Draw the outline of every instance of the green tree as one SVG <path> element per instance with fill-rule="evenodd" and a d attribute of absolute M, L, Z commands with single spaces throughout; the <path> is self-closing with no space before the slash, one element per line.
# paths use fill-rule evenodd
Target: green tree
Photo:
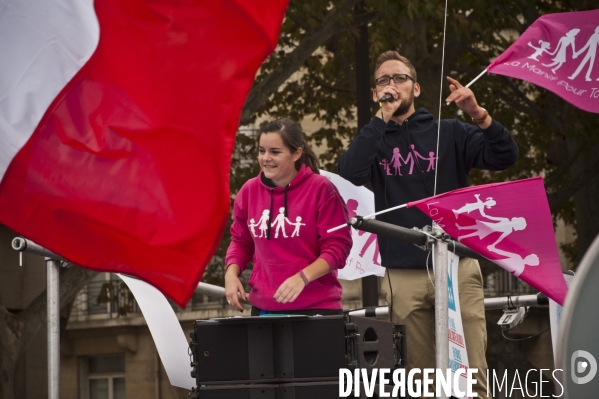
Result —
<path fill-rule="evenodd" d="M 448 86 L 441 74 L 441 64 L 444 59 L 443 74 L 454 76 L 465 84 L 479 74 L 542 14 L 590 9 L 595 5 L 590 1 L 565 2 L 529 1 L 504 1 L 465 0 L 450 2 L 447 17 L 447 30 L 443 44 L 444 9 L 438 2 L 402 0 L 365 0 L 365 12 L 355 15 L 354 8 L 359 1 L 291 1 L 286 15 L 277 50 L 264 63 L 248 98 L 241 117 L 241 126 L 250 123 L 261 117 L 275 118 L 285 116 L 297 120 L 310 116 L 322 122 L 323 127 L 308 138 L 312 143 L 325 149 L 320 157 L 325 169 L 335 171 L 338 158 L 358 131 L 356 124 L 355 41 L 359 24 L 368 23 L 370 39 L 370 65 L 372 71 L 376 57 L 382 50 L 395 49 L 410 58 L 417 68 L 422 93 L 415 106 L 425 106 L 434 116 L 439 114 L 439 86 L 443 82 L 442 99 L 449 94 Z M 593 193 L 599 190 L 599 178 L 593 176 L 599 165 L 592 155 L 598 144 L 596 139 L 599 117 L 575 108 L 552 93 L 525 82 L 497 75 L 487 74 L 473 85 L 477 100 L 512 132 L 520 148 L 520 158 L 516 166 L 504 172 L 473 172 L 470 179 L 476 184 L 517 179 L 543 174 L 552 212 L 577 228 L 578 237 L 577 246 L 571 250 L 572 260 L 577 260 L 599 231 L 591 213 Z M 243 180 L 234 165 L 239 160 L 233 159 L 231 190 L 233 198 Z M 456 106 L 441 104 L 441 118 L 460 116 Z M 248 146 L 246 138 L 240 136 L 237 145 Z"/>
<path fill-rule="evenodd" d="M 277 49 L 263 65 L 242 113 L 241 124 L 246 125 L 261 117 L 272 119 L 284 116 L 297 120 L 312 116 L 324 126 L 309 137 L 313 145 L 322 147 L 320 158 L 325 169 L 335 172 L 338 159 L 358 132 L 356 124 L 356 81 L 355 42 L 360 24 L 368 24 L 370 43 L 369 65 L 372 74 L 376 58 L 382 51 L 394 49 L 411 59 L 417 70 L 422 93 L 415 105 L 424 107 L 443 118 L 462 117 L 454 105 L 447 106 L 439 100 L 449 95 L 449 89 L 443 75 L 451 75 L 466 84 L 480 73 L 541 15 L 550 13 L 588 10 L 597 6 L 590 1 L 499 0 L 492 2 L 481 0 L 458 0 L 449 2 L 446 36 L 443 35 L 444 12 L 443 3 L 430 1 L 394 0 L 364 0 L 364 12 L 354 13 L 358 1 L 297 1 L 291 0 Z M 523 81 L 495 75 L 487 74 L 472 86 L 478 101 L 512 133 L 521 151 L 517 166 L 501 172 L 471 172 L 471 183 L 476 184 L 513 180 L 540 175 L 544 176 L 551 210 L 555 219 L 560 218 L 577 230 L 577 242 L 563 248 L 575 263 L 579 260 L 599 231 L 593 205 L 599 191 L 599 160 L 591 155 L 599 149 L 596 133 L 599 129 L 599 116 L 579 110 L 552 93 Z M 515 370 L 533 369 L 517 345 L 502 338 L 499 329 L 489 321 L 489 342 L 493 342 L 493 350 L 489 352 L 489 363 L 514 364 Z M 231 190 L 233 198 L 243 181 L 236 169 L 232 168 Z M 227 232 L 218 252 L 222 258 L 230 240 Z M 253 145 L 240 136 L 237 144 L 249 148 Z"/>
<path fill-rule="evenodd" d="M 439 86 L 443 84 L 442 99 L 449 94 L 448 86 L 440 73 L 443 59 L 443 75 L 456 76 L 464 85 L 480 73 L 542 14 L 592 9 L 592 2 L 505 1 L 462 0 L 449 3 L 445 41 L 443 35 L 444 9 L 438 2 L 409 0 L 364 0 L 364 12 L 355 15 L 356 0 L 334 1 L 327 3 L 316 0 L 300 1 L 291 0 L 276 50 L 264 63 L 247 100 L 241 116 L 241 125 L 247 125 L 260 117 L 275 118 L 285 116 L 297 120 L 312 116 L 324 126 L 309 137 L 313 145 L 322 147 L 321 163 L 326 170 L 335 171 L 338 158 L 345 150 L 350 140 L 357 135 L 356 112 L 355 42 L 359 25 L 368 23 L 370 39 L 370 67 L 371 73 L 378 53 L 393 48 L 410 58 L 416 67 L 422 92 L 415 105 L 426 107 L 434 116 L 439 114 Z M 576 109 L 552 93 L 523 81 L 495 75 L 487 74 L 473 85 L 478 102 L 511 131 L 519 145 L 520 157 L 516 166 L 504 172 L 473 172 L 470 177 L 473 184 L 512 180 L 543 174 L 553 215 L 576 227 L 578 239 L 575 245 L 565 248 L 573 261 L 578 260 L 599 231 L 592 212 L 594 194 L 599 190 L 599 177 L 594 176 L 599 164 L 592 156 L 598 145 L 596 135 L 599 125 L 599 116 Z M 234 157 L 231 172 L 231 187 L 232 199 L 245 180 L 257 171 L 252 152 L 255 144 L 246 136 L 238 135 L 237 145 L 239 157 Z M 456 106 L 441 104 L 441 118 L 460 116 Z M 230 238 L 227 231 L 218 252 L 219 260 L 223 257 Z M 214 272 L 223 263 L 217 262 L 208 274 L 210 281 L 220 281 Z"/>
<path fill-rule="evenodd" d="M 446 40 L 443 47 L 444 3 L 425 0 L 364 0 L 364 12 L 354 13 L 359 0 L 336 0 L 325 2 L 318 0 L 291 0 L 279 41 L 279 47 L 264 64 L 249 95 L 242 113 L 240 125 L 247 125 L 261 116 L 272 118 L 287 116 L 297 120 L 313 115 L 324 127 L 311 135 L 312 144 L 325 148 L 321 157 L 324 168 L 335 172 L 338 158 L 358 131 L 356 124 L 355 43 L 358 27 L 368 23 L 370 39 L 370 62 L 371 73 L 377 54 L 395 48 L 412 60 L 416 67 L 423 92 L 416 105 L 425 107 L 434 115 L 438 114 L 443 48 L 444 52 L 443 72 L 465 83 L 477 75 L 539 16 L 548 13 L 590 9 L 597 6 L 592 1 L 500 0 L 492 2 L 481 0 L 457 0 L 449 3 Z M 592 156 L 599 147 L 596 136 L 599 126 L 599 116 L 578 110 L 551 93 L 527 83 L 504 77 L 487 75 L 472 87 L 479 102 L 513 133 L 521 152 L 517 165 L 505 172 L 472 174 L 471 181 L 476 184 L 522 178 L 543 173 L 553 215 L 576 227 L 578 241 L 569 250 L 573 259 L 580 259 L 599 230 L 593 206 L 599 192 L 599 159 Z M 45 323 L 45 291 L 22 312 L 14 315 L 0 303 L 0 399 L 14 399 L 12 383 L 16 361 L 28 343 Z M 232 199 L 243 182 L 258 172 L 255 163 L 255 143 L 250 136 L 238 135 L 236 155 L 230 177 Z M 76 294 L 93 276 L 93 272 L 77 267 L 61 273 L 61 308 L 67 308 Z M 490 341 L 494 343 L 492 357 L 506 363 L 518 358 L 518 367 L 532 368 L 521 353 L 493 334 L 489 327 Z M 222 283 L 222 260 L 230 238 L 227 230 L 205 280 Z M 441 117 L 456 117 L 456 107 L 441 105 Z M 443 83 L 443 97 L 449 94 L 447 85 Z"/>

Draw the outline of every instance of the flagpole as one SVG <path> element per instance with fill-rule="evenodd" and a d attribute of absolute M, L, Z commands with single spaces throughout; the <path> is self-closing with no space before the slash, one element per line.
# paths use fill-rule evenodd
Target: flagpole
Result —
<path fill-rule="evenodd" d="M 469 87 L 481 77 L 489 70 L 486 68 L 477 76 L 469 83 L 464 87 L 468 88 Z"/>
<path fill-rule="evenodd" d="M 433 225 L 433 236 L 437 237 L 433 244 L 433 253 L 435 262 L 434 266 L 435 292 L 435 350 L 436 368 L 444 373 L 448 369 L 449 363 L 449 343 L 448 339 L 449 335 L 448 318 L 448 245 L 444 238 L 445 233 L 435 222 Z M 439 398 L 446 399 L 449 397 L 443 392 L 437 392 Z"/>
<path fill-rule="evenodd" d="M 468 88 L 480 78 L 487 72 L 488 72 L 488 68 L 485 68 L 483 71 L 470 82 L 464 87 L 467 88 Z M 446 105 L 448 105 L 451 103 L 447 102 Z"/>
<path fill-rule="evenodd" d="M 60 271 L 60 262 L 50 258 L 46 258 L 47 272 L 47 335 L 48 373 L 48 399 L 60 399 L 60 297 L 59 293 L 60 289 L 59 279 Z"/>
<path fill-rule="evenodd" d="M 66 261 L 62 257 L 29 240 L 22 237 L 15 237 L 12 242 L 13 249 L 22 252 L 29 252 L 38 255 L 45 256 L 47 269 L 47 334 L 48 398 L 51 399 L 60 399 L 60 281 L 59 283 L 60 273 L 61 261 Z"/>
<path fill-rule="evenodd" d="M 369 219 L 372 217 L 392 211 L 398 209 L 402 208 L 407 207 L 408 204 L 405 204 L 386 209 L 372 214 L 361 217 L 364 219 Z M 327 233 L 331 233 L 332 232 L 340 229 L 351 224 L 351 220 L 350 222 L 335 227 L 328 230 L 327 229 Z"/>

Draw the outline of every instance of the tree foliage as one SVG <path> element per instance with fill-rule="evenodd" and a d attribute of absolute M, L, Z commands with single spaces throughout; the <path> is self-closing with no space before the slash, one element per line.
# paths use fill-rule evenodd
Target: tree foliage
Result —
<path fill-rule="evenodd" d="M 322 123 L 322 128 L 310 134 L 309 141 L 320 148 L 322 167 L 335 172 L 337 160 L 358 132 L 356 113 L 356 40 L 359 28 L 367 23 L 369 38 L 369 63 L 371 76 L 376 58 L 382 51 L 394 49 L 411 59 L 417 70 L 422 93 L 415 106 L 424 106 L 435 116 L 441 107 L 441 118 L 460 116 L 455 106 L 446 106 L 438 99 L 450 94 L 442 75 L 450 75 L 465 83 L 477 76 L 533 22 L 542 14 L 586 10 L 597 7 L 592 0 L 555 1 L 547 0 L 457 0 L 448 2 L 447 29 L 443 36 L 445 12 L 443 2 L 424 0 L 290 0 L 277 50 L 263 64 L 241 114 L 240 125 L 246 126 L 261 118 L 272 119 L 284 116 L 300 121 L 304 118 L 313 118 Z M 579 259 L 599 231 L 599 223 L 595 211 L 595 199 L 599 197 L 599 158 L 592 156 L 598 149 L 599 116 L 575 108 L 551 93 L 522 81 L 487 74 L 472 86 L 479 103 L 512 132 L 521 152 L 517 165 L 504 172 L 473 172 L 470 177 L 473 184 L 519 179 L 539 174 L 544 176 L 552 213 L 576 228 L 578 239 L 576 244 L 566 248 L 573 259 Z M 13 314 L 0 304 L 0 398 L 11 398 L 16 359 L 45 322 L 45 291 L 19 314 Z M 239 134 L 237 138 L 230 179 L 232 200 L 245 180 L 257 174 L 256 143 L 252 136 Z M 61 308 L 67 307 L 78 291 L 93 277 L 93 272 L 74 267 L 61 275 Z M 222 284 L 223 258 L 230 239 L 227 229 L 216 256 L 205 276 L 204 281 Z M 509 353 L 497 341 L 497 353 Z"/>
<path fill-rule="evenodd" d="M 246 125 L 260 118 L 271 119 L 284 116 L 300 121 L 305 118 L 315 118 L 323 127 L 309 135 L 312 145 L 318 147 L 323 168 L 335 172 L 338 159 L 358 132 L 356 102 L 356 41 L 361 24 L 368 24 L 370 76 L 378 54 L 389 49 L 397 50 L 411 60 L 417 70 L 422 93 L 415 103 L 444 118 L 463 117 L 454 105 L 447 106 L 441 100 L 450 94 L 444 76 L 449 75 L 466 84 L 479 74 L 540 16 L 549 13 L 589 10 L 597 6 L 592 1 L 500 0 L 459 0 L 448 2 L 446 35 L 443 35 L 445 14 L 442 3 L 425 0 L 364 0 L 356 13 L 358 1 L 339 0 L 326 3 L 316 0 L 291 0 L 281 34 L 278 48 L 263 65 L 242 113 L 241 124 Z M 595 215 L 594 199 L 599 195 L 599 159 L 591 155 L 598 150 L 599 116 L 575 108 L 552 93 L 523 81 L 487 73 L 472 86 L 478 102 L 510 131 L 518 144 L 520 155 L 517 164 L 506 171 L 496 172 L 473 171 L 469 177 L 472 184 L 508 181 L 540 175 L 544 176 L 550 207 L 555 219 L 560 218 L 577 230 L 577 242 L 561 247 L 573 262 L 578 261 L 599 231 L 599 221 Z M 505 340 L 495 322 L 488 319 L 489 366 L 495 368 L 502 364 L 521 371 L 533 368 L 518 344 Z M 256 175 L 257 167 L 251 161 L 256 143 L 239 134 L 236 146 L 249 150 L 239 154 L 246 158 L 234 158 L 231 173 L 232 200 L 245 179 Z M 213 282 L 222 283 L 222 260 L 230 240 L 228 229 L 218 251 L 219 260 L 208 270 Z M 314 48 L 316 31 L 320 45 Z M 373 102 L 372 115 L 377 111 Z"/>
<path fill-rule="evenodd" d="M 593 1 L 500 0 L 492 2 L 484 0 L 459 0 L 448 2 L 446 32 L 444 36 L 445 11 L 442 3 L 418 0 L 341 0 L 326 2 L 316 0 L 290 1 L 277 49 L 263 64 L 242 113 L 241 124 L 246 126 L 260 118 L 272 119 L 285 116 L 300 121 L 305 118 L 314 118 L 323 126 L 308 137 L 314 147 L 320 147 L 322 168 L 335 172 L 338 159 L 359 131 L 356 121 L 356 41 L 359 26 L 367 23 L 369 38 L 369 63 L 371 76 L 378 53 L 391 49 L 397 50 L 412 61 L 417 70 L 422 92 L 416 103 L 437 116 L 441 107 L 441 118 L 463 117 L 454 105 L 446 106 L 440 99 L 449 96 L 449 88 L 443 76 L 449 75 L 466 84 L 480 73 L 540 16 L 549 13 L 587 10 L 594 7 Z M 512 133 L 519 146 L 520 156 L 516 166 L 501 172 L 473 171 L 470 176 L 471 184 L 513 180 L 539 175 L 543 175 L 553 216 L 575 227 L 578 235 L 577 243 L 563 248 L 573 261 L 578 260 L 599 231 L 592 212 L 593 200 L 599 192 L 599 179 L 595 176 L 599 163 L 592 155 L 598 148 L 599 116 L 575 108 L 552 93 L 523 81 L 487 73 L 472 86 L 478 101 L 485 108 Z M 231 173 L 232 199 L 243 182 L 257 171 L 251 152 L 236 152 L 246 159 L 234 158 Z M 222 275 L 222 262 L 216 262 L 207 274 L 208 279 L 217 283 Z M 237 147 L 252 150 L 254 145 L 246 136 L 238 135 Z M 217 253 L 222 260 L 230 239 L 227 232 Z M 358 2 L 363 12 L 356 13 Z"/>

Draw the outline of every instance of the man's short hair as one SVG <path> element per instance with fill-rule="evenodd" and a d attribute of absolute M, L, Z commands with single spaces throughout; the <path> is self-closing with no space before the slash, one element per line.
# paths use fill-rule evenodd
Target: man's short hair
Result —
<path fill-rule="evenodd" d="M 415 69 L 411 62 L 405 57 L 401 55 L 396 51 L 389 50 L 380 54 L 377 60 L 374 71 L 374 77 L 376 80 L 376 75 L 381 65 L 385 62 L 391 60 L 395 60 L 399 61 L 403 63 L 408 67 L 410 71 L 410 75 L 414 80 L 414 82 L 417 82 L 417 74 Z"/>

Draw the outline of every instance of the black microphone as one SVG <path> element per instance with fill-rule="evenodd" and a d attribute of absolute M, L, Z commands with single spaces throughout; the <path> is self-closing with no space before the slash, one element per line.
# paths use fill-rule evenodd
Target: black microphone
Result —
<path fill-rule="evenodd" d="M 379 102 L 387 102 L 393 100 L 393 96 L 389 94 L 386 94 L 379 98 Z"/>

